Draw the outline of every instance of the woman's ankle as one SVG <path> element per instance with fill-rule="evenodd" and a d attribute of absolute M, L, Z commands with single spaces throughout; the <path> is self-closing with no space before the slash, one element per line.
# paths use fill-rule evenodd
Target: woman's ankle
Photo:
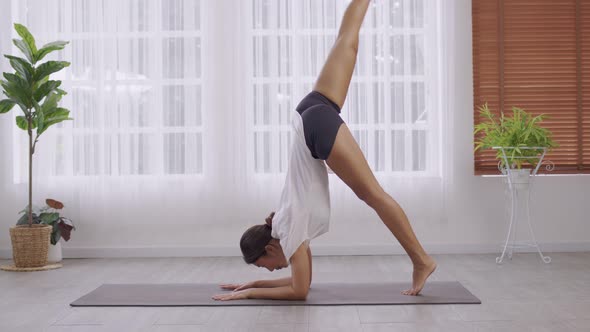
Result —
<path fill-rule="evenodd" d="M 434 264 L 434 259 L 426 253 L 425 252 L 414 256 L 412 259 L 413 265 L 416 266 L 427 266 L 432 264 L 433 262 Z"/>

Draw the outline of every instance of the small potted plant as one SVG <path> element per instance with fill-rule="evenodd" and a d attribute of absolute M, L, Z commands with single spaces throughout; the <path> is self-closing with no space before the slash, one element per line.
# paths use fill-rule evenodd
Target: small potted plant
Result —
<path fill-rule="evenodd" d="M 533 117 L 522 109 L 517 107 L 512 108 L 513 114 L 511 117 L 505 116 L 503 111 L 498 119 L 489 109 L 487 103 L 479 108 L 480 112 L 487 120 L 475 125 L 474 135 L 482 132 L 485 136 L 480 140 L 475 142 L 476 146 L 474 152 L 481 148 L 504 147 L 513 147 L 510 149 L 505 149 L 506 157 L 508 164 L 507 166 L 502 150 L 498 150 L 496 158 L 500 160 L 500 167 L 504 175 L 508 166 L 511 171 L 511 179 L 515 183 L 527 183 L 532 168 L 522 168 L 527 163 L 535 168 L 539 160 L 538 156 L 542 153 L 542 149 L 521 149 L 524 147 L 545 148 L 549 151 L 560 145 L 552 140 L 552 133 L 547 129 L 540 126 L 541 122 L 549 116 L 542 114 Z"/>
<path fill-rule="evenodd" d="M 61 237 L 66 241 L 70 240 L 72 230 L 75 230 L 72 220 L 61 216 L 57 210 L 63 209 L 64 205 L 59 201 L 47 198 L 46 203 L 47 205 L 42 208 L 39 208 L 33 205 L 33 224 L 42 224 L 52 226 L 52 231 L 50 237 L 50 242 L 52 246 L 49 247 L 48 254 L 48 263 L 54 263 L 62 261 L 62 251 L 60 241 Z M 18 225 L 26 225 L 28 222 L 28 207 L 18 212 L 23 214 L 16 224 Z"/>
<path fill-rule="evenodd" d="M 49 76 L 69 66 L 70 62 L 62 61 L 49 61 L 39 64 L 42 59 L 51 52 L 63 49 L 68 42 L 64 41 L 57 41 L 49 43 L 38 49 L 34 37 L 24 25 L 14 24 L 15 31 L 23 39 L 13 39 L 14 45 L 24 54 L 25 58 L 5 54 L 15 72 L 11 73 L 3 73 L 3 79 L 0 83 L 6 99 L 0 101 L 0 114 L 9 112 L 14 106 L 18 106 L 24 114 L 15 118 L 17 126 L 28 133 L 29 139 L 28 153 L 29 157 L 29 203 L 27 207 L 27 212 L 28 225 L 20 224 L 10 228 L 14 263 L 17 269 L 26 270 L 41 268 L 47 264 L 47 258 L 53 226 L 44 222 L 34 223 L 34 216 L 32 208 L 32 159 L 39 136 L 45 132 L 49 127 L 65 120 L 73 120 L 69 115 L 69 110 L 57 106 L 66 91 L 60 89 L 61 81 L 49 80 Z M 33 140 L 33 132 L 36 128 L 36 134 Z M 46 215 L 47 220 L 51 219 Z"/>

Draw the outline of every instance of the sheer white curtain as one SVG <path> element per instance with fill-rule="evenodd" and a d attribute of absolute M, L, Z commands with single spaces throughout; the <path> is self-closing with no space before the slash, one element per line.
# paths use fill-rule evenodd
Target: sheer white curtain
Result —
<path fill-rule="evenodd" d="M 68 47 L 54 57 L 72 62 L 72 66 L 53 78 L 63 80 L 68 95 L 63 98 L 63 107 L 70 109 L 73 120 L 51 128 L 41 136 L 34 157 L 34 204 L 41 205 L 48 196 L 65 202 L 69 217 L 78 222 L 81 235 L 71 241 L 76 246 L 235 246 L 245 226 L 259 222 L 277 206 L 284 181 L 289 157 L 290 117 L 300 99 L 309 92 L 332 45 L 348 0 L 28 0 L 12 2 L 13 21 L 26 24 L 41 44 L 55 40 L 70 40 Z M 374 0 L 361 31 L 359 55 L 353 81 L 341 116 L 347 122 L 381 185 L 400 203 L 414 224 L 438 223 L 445 217 L 444 204 L 449 155 L 442 154 L 450 136 L 445 135 L 445 103 L 441 90 L 441 3 L 437 0 Z M 382 225 L 358 221 L 372 216 L 349 188 L 331 173 L 332 226 L 337 232 L 375 242 L 383 231 Z M 12 125 L 12 158 L 5 159 L 13 173 L 12 193 L 26 203 L 28 172 L 27 134 Z M 16 109 L 9 113 L 13 119 L 20 112 Z"/>
<path fill-rule="evenodd" d="M 443 58 L 441 43 L 441 4 L 435 0 L 378 0 L 372 2 L 361 30 L 359 54 L 348 96 L 341 115 L 353 133 L 371 168 L 385 190 L 398 200 L 411 219 L 423 224 L 438 223 L 445 218 L 445 194 L 448 177 L 444 162 L 451 154 L 442 155 L 444 138 L 443 127 L 445 112 L 441 92 L 442 67 L 440 62 Z M 252 0 L 252 15 L 245 15 L 249 33 L 247 37 L 250 57 L 243 64 L 248 70 L 248 102 L 252 115 L 250 122 L 254 149 L 253 173 L 260 178 L 274 174 L 282 174 L 288 165 L 290 115 L 301 98 L 310 91 L 335 40 L 344 11 L 350 1 L 340 0 Z M 356 197 L 335 175 L 331 175 L 333 215 L 343 218 L 363 218 L 365 211 L 357 211 Z M 341 229 L 351 234 L 362 234 L 367 224 L 351 221 L 348 227 Z"/>

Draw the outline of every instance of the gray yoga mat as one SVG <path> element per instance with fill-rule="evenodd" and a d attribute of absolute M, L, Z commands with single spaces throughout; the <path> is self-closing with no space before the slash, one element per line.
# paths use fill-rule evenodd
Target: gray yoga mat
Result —
<path fill-rule="evenodd" d="M 458 282 L 432 281 L 427 283 L 419 296 L 409 296 L 401 294 L 401 291 L 410 288 L 410 283 L 313 283 L 306 301 L 271 300 L 257 299 L 222 301 L 216 301 L 211 298 L 213 295 L 231 291 L 221 290 L 217 284 L 176 283 L 172 284 L 104 284 L 70 304 L 75 307 L 85 306 L 233 306 L 314 305 L 381 305 L 404 304 L 481 304 L 481 301 Z"/>

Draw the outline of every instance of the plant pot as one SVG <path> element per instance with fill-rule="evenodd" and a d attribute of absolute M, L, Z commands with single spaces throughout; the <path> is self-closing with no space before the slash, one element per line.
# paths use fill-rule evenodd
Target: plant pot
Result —
<path fill-rule="evenodd" d="M 54 245 L 49 244 L 48 257 L 48 263 L 54 263 L 61 262 L 63 258 L 62 253 L 62 249 L 61 242 L 59 241 Z"/>
<path fill-rule="evenodd" d="M 510 179 L 513 185 L 517 188 L 527 188 L 529 184 L 531 169 L 511 169 L 510 172 Z M 505 177 L 503 180 L 506 185 L 508 182 L 508 178 Z M 506 169 L 501 172 L 505 175 L 506 175 Z"/>
<path fill-rule="evenodd" d="M 52 226 L 39 224 L 30 225 L 21 225 L 10 227 L 10 233 L 12 244 L 12 250 L 14 263 L 17 268 L 28 268 L 45 266 L 47 263 L 48 252 L 50 244 L 50 237 L 52 230 Z"/>

